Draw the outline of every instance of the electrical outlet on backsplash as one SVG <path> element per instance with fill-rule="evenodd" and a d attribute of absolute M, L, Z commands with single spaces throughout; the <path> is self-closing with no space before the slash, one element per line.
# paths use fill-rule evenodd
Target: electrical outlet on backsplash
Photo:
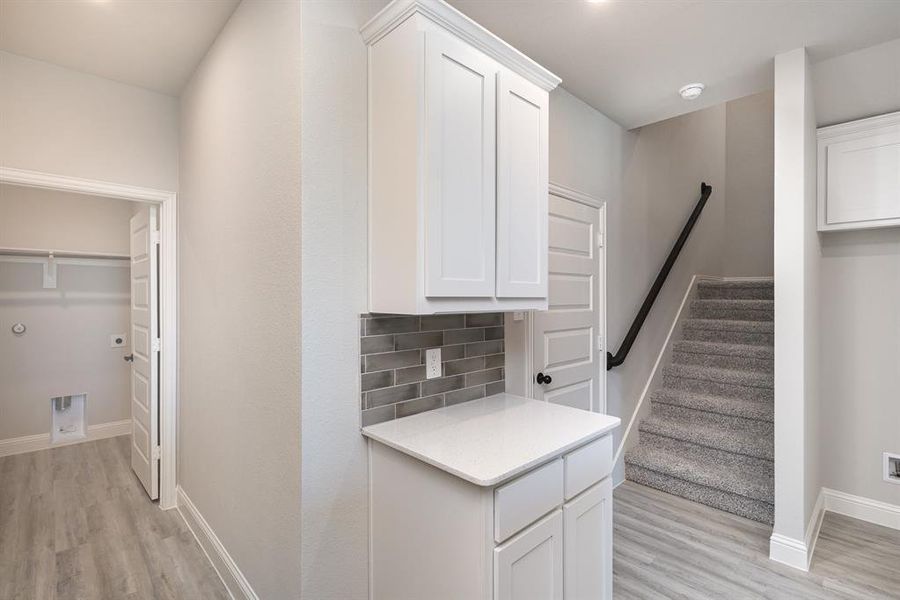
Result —
<path fill-rule="evenodd" d="M 504 370 L 504 313 L 463 314 L 420 316 L 377 314 L 362 314 L 360 320 L 360 356 L 361 424 L 365 426 L 495 394 L 505 391 Z M 441 377 L 426 379 L 426 349 L 441 348 Z"/>

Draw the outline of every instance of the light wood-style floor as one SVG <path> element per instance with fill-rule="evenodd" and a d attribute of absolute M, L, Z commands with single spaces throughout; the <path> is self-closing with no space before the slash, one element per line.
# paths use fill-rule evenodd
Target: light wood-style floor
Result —
<path fill-rule="evenodd" d="M 0 458 L 0 600 L 96 600 L 229 599 L 228 593 L 180 516 L 174 511 L 161 511 L 147 496 L 130 468 L 129 436 L 125 436 L 37 452 Z"/>
<path fill-rule="evenodd" d="M 735 600 L 754 599 L 900 599 L 900 532 L 827 512 L 816 546 L 810 572 L 804 573 L 768 560 L 768 539 L 771 534 L 770 527 L 627 481 L 614 491 L 614 587 L 616 600 L 695 599 Z"/>

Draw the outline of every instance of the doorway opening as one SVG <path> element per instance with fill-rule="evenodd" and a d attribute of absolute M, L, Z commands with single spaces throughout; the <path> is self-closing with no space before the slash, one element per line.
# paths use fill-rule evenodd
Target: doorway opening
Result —
<path fill-rule="evenodd" d="M 0 354 L 0 413 L 7 415 L 0 427 L 0 456 L 129 434 L 132 469 L 151 499 L 158 500 L 162 510 L 176 507 L 175 457 L 176 453 L 176 300 L 175 193 L 13 169 L 1 168 L 0 173 Z"/>

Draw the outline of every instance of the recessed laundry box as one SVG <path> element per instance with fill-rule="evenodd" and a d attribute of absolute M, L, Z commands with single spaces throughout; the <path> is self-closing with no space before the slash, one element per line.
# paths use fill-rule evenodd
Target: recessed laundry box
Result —
<path fill-rule="evenodd" d="M 51 430 L 51 443 L 56 444 L 86 438 L 86 432 L 85 418 L 87 398 L 86 394 L 52 397 L 50 404 L 52 425 Z"/>

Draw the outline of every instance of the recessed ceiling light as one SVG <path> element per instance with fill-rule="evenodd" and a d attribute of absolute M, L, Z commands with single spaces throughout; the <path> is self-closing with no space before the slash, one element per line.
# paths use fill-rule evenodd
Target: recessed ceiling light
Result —
<path fill-rule="evenodd" d="M 700 83 L 691 83 L 680 88 L 679 93 L 684 100 L 693 100 L 697 98 L 701 95 L 705 88 L 704 84 Z"/>

